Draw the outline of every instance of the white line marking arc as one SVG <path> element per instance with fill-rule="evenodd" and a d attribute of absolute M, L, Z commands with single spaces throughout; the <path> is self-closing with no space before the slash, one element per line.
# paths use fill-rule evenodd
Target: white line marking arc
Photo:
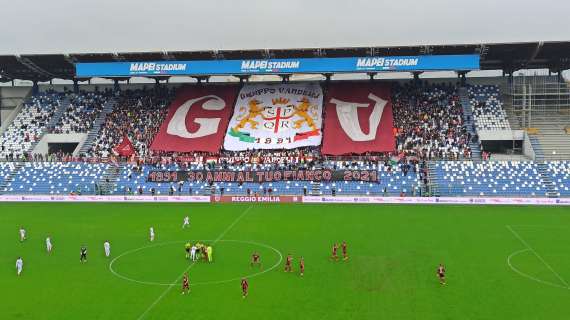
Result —
<path fill-rule="evenodd" d="M 570 287 L 566 281 L 545 261 L 521 236 L 508 225 L 506 227 L 508 228 L 515 237 L 519 239 L 520 242 L 528 248 L 547 268 L 564 284 L 567 289 L 569 289 Z"/>
<path fill-rule="evenodd" d="M 156 300 L 138 317 L 139 320 L 144 318 L 152 308 L 162 300 L 162 299 L 180 280 L 184 275 L 187 272 L 195 265 L 195 261 L 187 268 L 174 280 L 172 284 L 168 286 Z M 254 207 L 251 205 L 243 211 L 217 238 L 213 241 L 212 245 L 214 245 L 234 226 Z"/>
<path fill-rule="evenodd" d="M 224 280 L 193 282 L 192 281 L 191 286 L 226 283 L 238 280 L 244 277 L 253 278 L 271 271 L 280 265 L 283 259 L 282 253 L 277 249 L 269 245 L 253 241 L 231 240 L 220 240 L 217 242 L 229 242 L 242 243 L 260 246 L 274 251 L 279 257 L 277 262 L 269 268 L 262 271 L 247 275 L 243 275 L 238 277 Z M 185 243 L 186 241 L 181 240 L 179 241 L 172 241 L 151 245 L 145 246 L 127 251 L 116 257 L 109 263 L 109 269 L 113 275 L 124 280 L 140 284 L 147 285 L 167 286 L 176 285 L 176 283 L 164 283 L 149 281 L 144 281 L 131 278 L 122 275 L 113 269 L 113 264 L 121 258 L 125 256 L 145 249 L 181 243 Z M 201 239 L 199 241 L 209 242 L 213 240 L 205 240 Z M 195 239 L 194 241 L 199 239 Z"/>
<path fill-rule="evenodd" d="M 547 285 L 560 288 L 566 289 L 570 289 L 570 288 L 557 284 L 547 281 L 542 280 L 529 275 L 525 273 L 514 267 L 511 261 L 513 257 L 522 253 L 531 251 L 530 249 L 526 248 L 525 249 L 519 250 L 509 255 L 507 259 L 507 263 L 510 268 L 518 274 L 524 277 L 537 282 Z"/>

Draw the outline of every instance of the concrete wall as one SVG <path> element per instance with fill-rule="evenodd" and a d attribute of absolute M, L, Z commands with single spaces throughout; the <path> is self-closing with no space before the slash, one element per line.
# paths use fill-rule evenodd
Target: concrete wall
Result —
<path fill-rule="evenodd" d="M 0 110 L 1 121 L 0 126 L 0 133 L 2 133 L 5 129 L 13 120 L 21 109 L 21 108 L 17 107 L 16 108 L 4 109 Z"/>
<path fill-rule="evenodd" d="M 5 129 L 12 121 L 16 117 L 17 113 L 21 110 L 22 103 L 31 91 L 31 88 L 27 87 L 0 87 L 0 114 L 1 118 L 0 127 L 0 133 L 2 133 Z"/>
<path fill-rule="evenodd" d="M 0 127 L 4 127 L 4 125 L 8 119 L 8 118 L 10 115 L 15 109 L 0 109 L 0 116 L 1 120 Z"/>
<path fill-rule="evenodd" d="M 534 161 L 536 157 L 535 152 L 530 141 L 528 134 L 526 131 L 523 131 L 524 138 L 523 145 L 523 154 Z"/>
<path fill-rule="evenodd" d="M 34 148 L 33 153 L 46 154 L 48 153 L 48 143 L 79 143 L 74 152 L 74 156 L 76 154 L 83 143 L 87 137 L 87 133 L 75 133 L 73 134 L 45 134 L 40 141 L 36 147 Z"/>
<path fill-rule="evenodd" d="M 18 87 L 0 87 L 0 96 L 2 99 L 2 106 L 10 108 L 16 107 L 31 91 L 31 87 L 20 86 Z"/>
<path fill-rule="evenodd" d="M 488 140 L 494 141 L 505 140 L 511 141 L 514 140 L 524 140 L 524 130 L 480 130 L 476 132 L 479 136 L 479 140 L 483 141 Z"/>

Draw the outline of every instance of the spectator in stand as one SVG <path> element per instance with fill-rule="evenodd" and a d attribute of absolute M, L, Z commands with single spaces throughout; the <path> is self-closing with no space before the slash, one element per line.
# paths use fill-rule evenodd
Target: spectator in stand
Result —
<path fill-rule="evenodd" d="M 112 149 L 121 142 L 124 136 L 128 136 L 135 148 L 137 155 L 144 157 L 152 155 L 149 149 L 151 143 L 160 126 L 164 120 L 167 112 L 167 107 L 174 95 L 174 90 L 167 87 L 158 86 L 151 89 L 133 90 L 129 90 L 122 92 L 118 99 L 117 105 L 112 112 L 107 115 L 106 119 L 99 132 L 99 134 L 90 151 L 90 155 L 93 156 L 106 158 L 113 154 Z"/>
<path fill-rule="evenodd" d="M 83 91 L 78 94 L 71 94 L 69 105 L 55 127 L 49 129 L 51 133 L 62 133 L 66 134 L 73 133 L 81 133 L 88 132 L 92 127 L 95 120 L 102 110 L 108 99 L 112 96 L 112 90 L 107 90 L 101 93 L 97 89 L 93 92 L 87 92 Z"/>
<path fill-rule="evenodd" d="M 402 86 L 395 86 L 393 90 L 393 103 L 395 135 L 398 152 L 406 156 L 412 156 L 421 159 L 451 159 L 456 160 L 466 156 L 470 156 L 470 151 L 468 150 L 469 138 L 466 128 L 463 127 L 462 110 L 455 87 L 450 85 L 435 85 L 410 83 Z"/>
<path fill-rule="evenodd" d="M 26 154 L 31 150 L 34 142 L 39 141 L 49 122 L 60 105 L 66 94 L 50 90 L 34 95 L 24 103 L 21 111 L 12 122 L 5 130 L 0 137 L 0 144 L 2 147 L 0 153 L 0 158 L 4 158 L 8 161 L 22 160 L 30 155 Z"/>

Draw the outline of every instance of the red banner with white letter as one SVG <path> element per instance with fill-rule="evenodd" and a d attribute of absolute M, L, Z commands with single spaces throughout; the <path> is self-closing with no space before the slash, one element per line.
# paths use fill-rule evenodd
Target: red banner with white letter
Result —
<path fill-rule="evenodd" d="M 393 123 L 393 117 L 390 88 L 383 84 L 371 82 L 351 82 L 349 83 L 335 83 L 330 85 L 325 102 L 324 134 L 323 138 L 322 153 L 330 155 L 359 154 L 370 152 L 390 152 L 395 150 L 395 140 L 392 133 Z"/>
<path fill-rule="evenodd" d="M 215 85 L 195 85 L 181 88 L 178 92 L 177 97 L 171 105 L 167 116 L 151 146 L 151 150 L 165 151 L 188 152 L 198 151 L 209 152 L 216 152 L 220 150 L 238 90 L 238 86 L 230 85 L 219 86 Z"/>

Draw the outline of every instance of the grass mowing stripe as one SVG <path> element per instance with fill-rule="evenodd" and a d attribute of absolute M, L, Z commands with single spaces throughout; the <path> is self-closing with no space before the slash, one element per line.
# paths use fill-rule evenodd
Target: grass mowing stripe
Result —
<path fill-rule="evenodd" d="M 180 280 L 184 275 L 187 272 L 197 263 L 195 261 L 189 266 L 173 281 L 171 285 L 169 285 L 153 303 L 138 317 L 139 320 L 144 318 L 152 308 L 158 304 L 162 299 Z M 251 205 L 243 211 L 220 235 L 213 241 L 212 246 L 216 244 L 230 230 L 249 212 L 253 205 Z"/>
<path fill-rule="evenodd" d="M 533 252 L 536 257 L 557 277 L 565 286 L 566 288 L 570 288 L 570 287 L 566 281 L 546 262 L 527 242 L 513 229 L 512 229 L 510 225 L 505 226 L 507 227 L 516 238 L 532 252 Z"/>

